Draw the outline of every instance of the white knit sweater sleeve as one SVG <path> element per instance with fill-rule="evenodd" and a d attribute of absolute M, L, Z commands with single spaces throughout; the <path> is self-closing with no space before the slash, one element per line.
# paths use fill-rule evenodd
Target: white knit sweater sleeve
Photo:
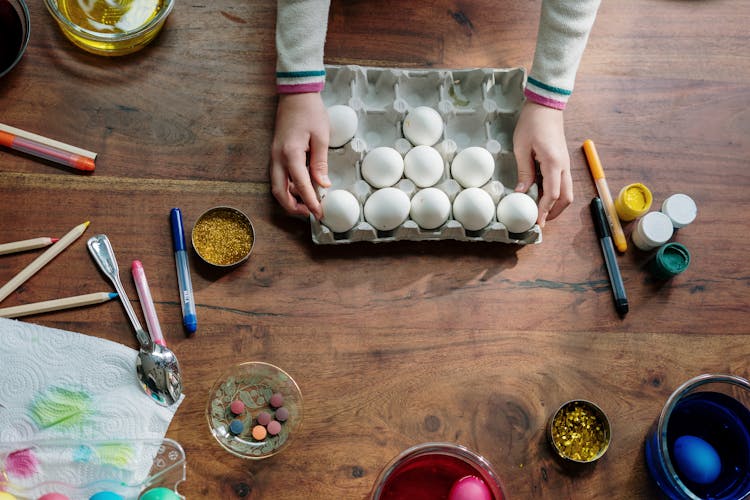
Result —
<path fill-rule="evenodd" d="M 557 109 L 564 109 L 573 90 L 575 78 L 601 0 L 543 0 L 538 36 L 532 69 L 528 78 L 525 93 L 529 100 Z"/>
<path fill-rule="evenodd" d="M 277 0 L 276 40 L 277 58 L 276 73 L 277 93 L 317 92 L 323 89 L 325 81 L 325 70 L 323 59 L 330 0 Z"/>

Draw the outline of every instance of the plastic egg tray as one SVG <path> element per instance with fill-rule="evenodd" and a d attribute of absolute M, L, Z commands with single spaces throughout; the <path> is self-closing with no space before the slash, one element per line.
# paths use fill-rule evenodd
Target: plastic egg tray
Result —
<path fill-rule="evenodd" d="M 328 190 L 345 189 L 352 193 L 362 208 L 367 198 L 376 190 L 361 176 L 361 162 L 368 152 L 379 146 L 390 146 L 403 156 L 414 146 L 402 135 L 402 123 L 411 108 L 427 105 L 438 111 L 444 121 L 443 138 L 434 146 L 444 159 L 444 174 L 435 186 L 447 194 L 451 203 L 462 189 L 461 185 L 450 176 L 450 163 L 457 153 L 470 146 L 485 147 L 495 159 L 495 169 L 491 180 L 483 187 L 491 196 L 496 206 L 502 196 L 511 192 L 517 183 L 517 168 L 513 151 L 512 136 L 524 99 L 523 90 L 526 74 L 523 68 L 502 69 L 422 70 L 328 65 L 326 69 L 326 86 L 321 96 L 326 107 L 341 104 L 350 106 L 358 114 L 358 127 L 354 137 L 342 147 L 328 149 L 329 175 L 332 185 Z M 424 230 L 409 218 L 393 231 L 378 231 L 361 216 L 359 222 L 347 233 L 335 233 L 311 216 L 312 239 L 317 244 L 337 244 L 361 241 L 386 242 L 405 240 L 449 240 L 499 242 L 523 245 L 542 242 L 542 233 L 538 225 L 523 233 L 510 233 L 505 226 L 494 218 L 486 228 L 475 231 L 467 230 L 451 215 L 446 223 L 434 230 Z M 402 190 L 411 198 L 419 189 L 410 179 L 402 178 L 394 187 Z M 534 185 L 528 194 L 537 200 L 537 189 Z M 319 189 L 319 196 L 325 195 L 325 189 Z"/>
<path fill-rule="evenodd" d="M 45 494 L 54 493 L 65 495 L 71 500 L 87 500 L 94 494 L 107 491 L 121 496 L 127 500 L 136 499 L 143 493 L 154 488 L 162 487 L 177 492 L 178 485 L 185 480 L 185 454 L 180 444 L 170 439 L 109 441 L 89 441 L 63 440 L 32 442 L 0 442 L 0 489 L 20 499 L 36 499 Z"/>

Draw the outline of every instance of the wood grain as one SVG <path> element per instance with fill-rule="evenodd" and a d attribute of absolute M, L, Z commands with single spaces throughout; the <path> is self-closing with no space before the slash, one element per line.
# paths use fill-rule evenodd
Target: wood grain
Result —
<path fill-rule="evenodd" d="M 439 242 L 314 246 L 307 221 L 286 217 L 270 195 L 267 171 L 274 118 L 274 3 L 217 1 L 178 4 L 159 37 L 139 54 L 107 59 L 82 52 L 64 38 L 40 2 L 31 2 L 32 36 L 24 61 L 0 82 L 2 122 L 99 153 L 96 173 L 87 176 L 8 150 L 0 150 L 0 243 L 43 235 L 58 236 L 83 220 L 91 219 L 90 234 L 107 233 L 122 265 L 138 258 L 144 263 L 164 334 L 183 365 L 186 397 L 167 433 L 187 450 L 187 480 L 179 489 L 188 498 L 365 498 L 382 467 L 402 449 L 426 441 L 456 441 L 484 455 L 494 466 L 512 498 L 654 498 L 656 494 L 643 461 L 643 440 L 671 391 L 693 375 L 710 372 L 748 376 L 750 269 L 746 255 L 750 177 L 750 64 L 748 60 L 750 5 L 742 0 L 603 2 L 565 117 L 577 201 L 544 229 L 544 243 L 527 247 L 475 243 Z M 332 2 L 326 57 L 328 63 L 420 67 L 530 67 L 541 1 L 385 2 Z M 587 207 L 595 191 L 580 146 L 586 137 L 595 140 L 612 191 L 634 181 L 650 186 L 657 204 L 676 191 L 691 195 L 699 207 L 698 220 L 675 235 L 694 256 L 688 271 L 666 283 L 653 281 L 643 267 L 649 256 L 631 247 L 619 261 L 632 308 L 626 318 L 618 319 Z M 252 463 L 227 455 L 210 436 L 205 417 L 208 390 L 227 364 L 259 359 L 280 365 L 297 379 L 305 400 L 304 426 L 289 448 L 272 459 Z M 235 206 L 251 216 L 258 238 L 249 262 L 229 272 L 217 272 L 192 261 L 199 330 L 191 339 L 183 334 L 169 230 L 168 210 L 179 205 L 189 229 L 202 211 L 219 204 Z M 543 436 L 546 422 L 558 404 L 575 397 L 596 401 L 612 419 L 613 444 L 602 461 L 584 474 L 573 475 L 555 460 Z M 80 242 L 71 246 L 3 302 L 3 307 L 98 291 L 108 286 Z M 114 303 L 29 317 L 27 321 L 137 345 L 120 305 Z M 37 255 L 34 251 L 0 257 L 0 283 L 5 283 Z M 132 280 L 123 279 L 132 301 L 137 297 Z"/>

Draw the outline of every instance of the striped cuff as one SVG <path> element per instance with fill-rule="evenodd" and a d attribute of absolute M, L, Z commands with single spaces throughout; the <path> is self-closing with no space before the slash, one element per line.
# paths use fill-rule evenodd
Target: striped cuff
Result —
<path fill-rule="evenodd" d="M 568 100 L 572 92 L 571 90 L 551 86 L 528 76 L 526 87 L 524 91 L 525 96 L 533 102 L 552 108 L 560 110 L 565 109 Z"/>
<path fill-rule="evenodd" d="M 315 70 L 313 71 L 277 72 L 276 77 L 277 92 L 280 94 L 302 93 L 311 92 L 318 92 L 322 91 L 325 85 L 325 70 Z"/>

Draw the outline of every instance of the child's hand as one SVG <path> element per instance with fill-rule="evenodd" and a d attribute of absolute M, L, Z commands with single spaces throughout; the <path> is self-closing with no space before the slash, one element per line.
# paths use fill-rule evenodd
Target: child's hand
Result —
<path fill-rule="evenodd" d="M 283 94 L 278 101 L 274 140 L 272 145 L 270 175 L 273 195 L 287 212 L 294 215 L 308 216 L 311 212 L 318 220 L 323 217 L 322 209 L 312 182 L 324 187 L 329 187 L 327 158 L 329 137 L 329 128 L 328 115 L 319 93 Z"/>
<path fill-rule="evenodd" d="M 526 192 L 535 180 L 535 161 L 539 163 L 543 181 L 542 190 L 543 192 L 538 204 L 539 212 L 537 223 L 543 227 L 547 219 L 555 219 L 573 200 L 573 190 L 570 169 L 570 160 L 565 137 L 562 111 L 540 105 L 527 100 L 522 109 L 513 137 L 514 151 L 518 166 L 518 184 L 514 191 Z"/>

